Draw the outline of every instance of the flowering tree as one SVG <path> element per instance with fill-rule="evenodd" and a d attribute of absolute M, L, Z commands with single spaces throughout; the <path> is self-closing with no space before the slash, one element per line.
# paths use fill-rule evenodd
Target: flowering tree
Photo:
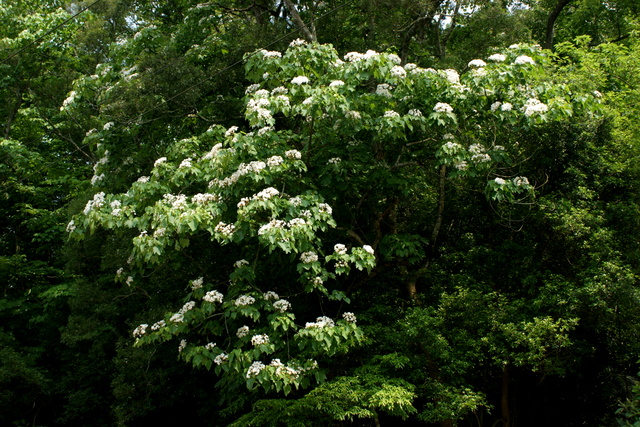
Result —
<path fill-rule="evenodd" d="M 209 239 L 223 261 L 204 276 L 183 279 L 188 288 L 182 307 L 134 328 L 136 346 L 175 339 L 178 356 L 191 364 L 215 370 L 225 384 L 246 383 L 247 387 L 286 393 L 324 382 L 332 357 L 362 343 L 365 337 L 353 313 L 343 310 L 353 294 L 389 263 L 401 267 L 411 297 L 416 297 L 415 278 L 426 273 L 425 261 L 437 245 L 445 204 L 445 188 L 450 184 L 485 193 L 491 201 L 516 203 L 533 199 L 536 182 L 519 172 L 531 148 L 517 139 L 540 125 L 594 112 L 598 96 L 572 92 L 568 86 L 555 83 L 545 72 L 546 57 L 538 48 L 524 45 L 469 62 L 469 71 L 461 76 L 454 70 L 423 69 L 412 63 L 402 65 L 396 54 L 350 52 L 342 60 L 331 46 L 294 41 L 284 54 L 262 50 L 246 56 L 246 74 L 252 83 L 246 90 L 245 117 L 251 130 L 213 126 L 204 133 L 175 143 L 170 156 L 158 158 L 152 169 L 121 194 L 96 193 L 66 229 L 79 240 L 97 228 L 135 230 L 130 258 L 115 274 L 130 287 L 142 286 L 148 268 L 167 268 L 165 261 L 197 240 Z M 403 381 L 380 386 L 376 397 L 362 393 L 371 412 L 333 417 L 374 416 L 376 409 L 405 417 L 415 409 L 410 405 L 415 396 L 412 386 Z M 531 323 L 536 337 L 554 336 L 547 341 L 561 341 L 570 322 L 548 320 Z M 433 216 L 429 233 L 402 215 L 402 210 L 414 208 Z M 94 184 L 99 187 L 109 174 L 106 161 L 98 164 Z M 476 399 L 460 411 L 472 410 L 483 402 Z M 323 304 L 309 304 L 310 295 L 316 295 Z M 113 131 L 107 123 L 102 132 Z"/>

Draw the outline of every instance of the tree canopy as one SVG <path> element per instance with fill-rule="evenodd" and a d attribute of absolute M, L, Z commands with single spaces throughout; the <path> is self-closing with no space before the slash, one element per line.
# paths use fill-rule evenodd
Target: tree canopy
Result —
<path fill-rule="evenodd" d="M 581 425 L 588 423 L 632 425 L 638 421 L 637 361 L 640 356 L 639 249 L 638 105 L 640 62 L 636 2 L 550 1 L 504 2 L 385 1 L 229 1 L 216 3 L 124 1 L 48 2 L 26 0 L 0 5 L 1 125 L 0 273 L 4 291 L 0 300 L 0 420 L 7 425 L 130 425 L 177 422 L 198 425 L 379 425 L 402 421 L 419 425 Z"/>

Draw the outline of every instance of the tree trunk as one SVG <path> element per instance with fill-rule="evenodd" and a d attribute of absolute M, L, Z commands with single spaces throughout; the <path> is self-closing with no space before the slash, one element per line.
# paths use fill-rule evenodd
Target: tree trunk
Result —
<path fill-rule="evenodd" d="M 509 365 L 505 364 L 503 368 L 502 381 L 501 409 L 502 420 L 503 422 L 503 427 L 510 427 L 510 420 L 509 397 Z"/>
<path fill-rule="evenodd" d="M 315 32 L 312 32 L 302 20 L 295 6 L 291 0 L 284 0 L 284 3 L 291 16 L 294 23 L 303 34 L 305 38 L 309 42 L 315 42 L 317 39 Z"/>
<path fill-rule="evenodd" d="M 573 0 L 559 0 L 555 7 L 548 17 L 546 29 L 545 40 L 543 48 L 548 49 L 552 49 L 553 45 L 554 31 L 554 26 L 557 19 L 562 10 Z"/>

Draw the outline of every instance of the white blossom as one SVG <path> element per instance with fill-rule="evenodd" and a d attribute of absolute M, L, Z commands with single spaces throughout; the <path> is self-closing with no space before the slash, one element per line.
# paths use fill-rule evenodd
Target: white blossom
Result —
<path fill-rule="evenodd" d="M 113 122 L 109 122 L 107 123 L 103 126 L 103 130 L 108 130 L 115 125 L 114 124 Z"/>
<path fill-rule="evenodd" d="M 241 307 L 251 305 L 255 302 L 255 298 L 251 296 L 246 295 L 242 295 L 236 299 L 234 303 L 236 306 Z"/>
<path fill-rule="evenodd" d="M 223 222 L 219 222 L 214 229 L 214 231 L 228 237 L 232 235 L 234 233 L 235 229 L 235 225 L 233 224 L 227 224 Z"/>
<path fill-rule="evenodd" d="M 314 252 L 305 252 L 301 254 L 300 258 L 302 262 L 306 264 L 311 263 L 318 261 L 318 255 Z"/>
<path fill-rule="evenodd" d="M 209 343 L 205 345 L 205 349 L 209 350 L 209 351 L 213 350 L 214 347 L 216 347 L 216 344 L 212 342 Z"/>
<path fill-rule="evenodd" d="M 372 255 L 374 255 L 374 249 L 369 245 L 363 245 L 363 247 L 362 247 L 365 251 L 366 252 Z"/>
<path fill-rule="evenodd" d="M 355 315 L 351 312 L 346 312 L 342 314 L 343 319 L 349 323 L 356 323 L 357 320 Z"/>
<path fill-rule="evenodd" d="M 152 331 L 156 331 L 166 326 L 166 322 L 164 320 L 160 320 L 152 325 L 151 328 Z"/>
<path fill-rule="evenodd" d="M 262 362 L 256 361 L 248 368 L 246 375 L 246 378 L 250 378 L 258 375 L 265 367 L 265 366 Z"/>
<path fill-rule="evenodd" d="M 459 83 L 459 75 L 457 71 L 452 69 L 444 69 L 446 70 L 441 70 L 439 73 L 449 81 L 449 83 L 454 84 Z"/>
<path fill-rule="evenodd" d="M 180 343 L 178 349 L 179 352 L 181 352 L 185 349 L 187 345 L 187 341 L 183 339 Z"/>
<path fill-rule="evenodd" d="M 126 282 L 127 285 L 130 286 L 132 285 L 130 284 L 132 284 L 134 280 L 132 276 L 128 276 Z"/>
<path fill-rule="evenodd" d="M 433 109 L 435 112 L 442 113 L 453 113 L 453 109 L 448 103 L 444 103 L 440 102 L 435 105 Z"/>
<path fill-rule="evenodd" d="M 515 177 L 513 180 L 514 185 L 515 185 L 519 187 L 525 185 L 529 185 L 529 182 L 527 178 L 525 177 L 521 177 Z"/>
<path fill-rule="evenodd" d="M 401 63 L 401 59 L 398 55 L 394 54 L 389 54 L 388 57 L 390 61 L 396 64 L 400 64 Z"/>
<path fill-rule="evenodd" d="M 300 85 L 309 83 L 309 78 L 305 76 L 296 76 L 298 77 L 294 77 L 291 81 L 292 84 L 295 84 Z"/>
<path fill-rule="evenodd" d="M 269 291 L 263 294 L 263 298 L 268 301 L 271 300 L 279 300 L 280 298 L 278 294 L 273 291 Z"/>
<path fill-rule="evenodd" d="M 315 277 L 313 281 L 313 283 L 315 286 L 319 286 L 323 284 L 323 279 L 320 277 Z"/>
<path fill-rule="evenodd" d="M 335 325 L 334 321 L 330 318 L 325 316 L 321 316 L 316 319 L 316 322 L 307 322 L 305 326 L 306 329 L 315 328 L 317 328 L 334 327 Z"/>
<path fill-rule="evenodd" d="M 334 252 L 338 254 L 343 255 L 347 253 L 347 249 L 345 245 L 339 243 L 334 246 Z"/>
<path fill-rule="evenodd" d="M 292 227 L 297 227 L 306 225 L 308 223 L 302 218 L 294 218 L 289 221 L 289 227 L 294 228 Z"/>
<path fill-rule="evenodd" d="M 502 104 L 501 109 L 503 111 L 511 111 L 513 107 L 513 105 L 512 104 L 507 102 Z"/>
<path fill-rule="evenodd" d="M 356 62 L 362 59 L 363 59 L 364 55 L 358 52 L 349 52 L 344 56 L 344 60 L 348 62 Z"/>
<path fill-rule="evenodd" d="M 388 118 L 393 118 L 401 116 L 396 112 L 392 110 L 386 110 L 383 117 Z"/>
<path fill-rule="evenodd" d="M 291 308 L 291 306 L 290 302 L 284 299 L 280 299 L 280 300 L 274 302 L 273 305 L 274 309 L 275 309 L 281 313 L 283 313 L 287 311 Z"/>
<path fill-rule="evenodd" d="M 220 365 L 228 361 L 228 355 L 224 354 L 226 353 L 221 353 L 214 358 L 214 362 L 216 365 Z"/>
<path fill-rule="evenodd" d="M 323 213 L 327 213 L 330 215 L 332 214 L 332 210 L 331 206 L 325 203 L 320 203 L 318 206 L 319 212 Z"/>
<path fill-rule="evenodd" d="M 288 45 L 291 47 L 301 46 L 306 44 L 306 41 L 302 39 L 298 38 L 294 40 Z"/>
<path fill-rule="evenodd" d="M 245 91 L 245 94 L 249 94 L 254 92 L 260 88 L 260 84 L 253 84 L 249 86 L 248 86 Z"/>
<path fill-rule="evenodd" d="M 400 66 L 396 65 L 390 70 L 390 74 L 395 77 L 404 78 L 406 77 L 406 72 L 404 68 Z"/>
<path fill-rule="evenodd" d="M 392 95 L 390 91 L 391 87 L 389 84 L 384 83 L 382 84 L 378 84 L 376 90 L 376 94 L 381 96 L 388 97 L 392 97 Z"/>
<path fill-rule="evenodd" d="M 274 88 L 271 92 L 271 94 L 275 96 L 278 95 L 285 95 L 288 93 L 288 89 L 282 86 L 281 86 Z"/>
<path fill-rule="evenodd" d="M 488 58 L 489 61 L 498 62 L 502 62 L 506 60 L 506 56 L 502 54 L 496 53 L 497 54 L 493 54 L 490 56 Z"/>
<path fill-rule="evenodd" d="M 520 56 L 519 56 L 515 59 L 514 64 L 519 65 L 523 65 L 528 64 L 535 65 L 535 61 L 530 57 L 526 55 L 522 55 Z"/>
<path fill-rule="evenodd" d="M 158 159 L 154 162 L 154 167 L 158 167 L 161 164 L 167 161 L 167 159 L 166 157 L 162 157 Z"/>
<path fill-rule="evenodd" d="M 344 81 L 340 80 L 333 80 L 329 85 L 329 87 L 337 87 L 344 86 Z"/>
<path fill-rule="evenodd" d="M 500 178 L 495 178 L 494 180 L 496 184 L 501 185 L 505 185 L 506 183 L 506 181 L 504 179 Z"/>
<path fill-rule="evenodd" d="M 423 113 L 418 109 L 410 109 L 408 112 L 409 115 L 416 117 L 422 117 L 423 115 Z"/>
<path fill-rule="evenodd" d="M 253 346 L 257 346 L 269 343 L 269 339 L 268 335 L 264 334 L 260 334 L 262 335 L 255 335 L 251 338 L 251 342 Z"/>
<path fill-rule="evenodd" d="M 492 112 L 493 111 L 497 111 L 501 106 L 503 104 L 499 101 L 497 101 L 493 103 L 490 108 Z"/>
<path fill-rule="evenodd" d="M 289 150 L 285 152 L 285 157 L 289 158 L 290 159 L 301 159 L 302 156 L 300 151 L 296 150 Z"/>
<path fill-rule="evenodd" d="M 236 333 L 237 337 L 241 339 L 242 338 L 248 335 L 250 328 L 247 326 L 245 325 L 239 328 L 238 328 Z"/>
<path fill-rule="evenodd" d="M 236 268 L 240 268 L 246 265 L 249 265 L 249 263 L 248 261 L 244 259 L 240 259 L 234 263 L 234 267 Z"/>
<path fill-rule="evenodd" d="M 356 120 L 360 120 L 361 118 L 361 116 L 359 112 L 358 111 L 350 110 L 345 115 L 346 118 Z"/>
<path fill-rule="evenodd" d="M 150 178 L 149 176 L 140 176 L 136 182 L 141 183 L 145 183 L 149 182 Z"/>
<path fill-rule="evenodd" d="M 332 158 L 327 161 L 327 164 L 338 164 L 343 160 L 339 157 L 334 157 L 336 158 Z"/>
<path fill-rule="evenodd" d="M 543 103 L 536 99 L 533 98 L 526 101 L 523 107 L 524 113 L 527 118 L 537 113 L 541 114 L 548 111 L 547 105 Z"/>
<path fill-rule="evenodd" d="M 200 277 L 196 279 L 191 281 L 191 287 L 194 291 L 195 290 L 202 288 L 203 284 L 203 277 Z"/>
<path fill-rule="evenodd" d="M 76 227 L 74 220 L 71 220 L 68 224 L 66 228 L 66 231 L 69 233 L 73 233 L 71 232 L 75 231 Z"/>
<path fill-rule="evenodd" d="M 210 291 L 209 291 L 204 295 L 203 300 L 210 303 L 219 302 L 217 303 L 222 303 L 224 298 L 223 294 L 216 290 L 212 290 Z"/>
<path fill-rule="evenodd" d="M 231 127 L 227 129 L 225 133 L 225 137 L 229 137 L 233 135 L 238 131 L 238 127 L 236 126 L 231 126 Z"/>
<path fill-rule="evenodd" d="M 272 187 L 270 187 L 261 191 L 253 196 L 254 201 L 255 200 L 260 200 L 265 201 L 279 194 L 278 190 Z"/>
<path fill-rule="evenodd" d="M 474 67 L 479 68 L 484 67 L 487 65 L 486 62 L 480 59 L 474 59 L 468 63 L 468 67 Z"/>
<path fill-rule="evenodd" d="M 146 332 L 147 327 L 148 329 L 148 324 L 140 324 L 133 332 L 133 337 L 139 337 L 143 336 Z"/>
<path fill-rule="evenodd" d="M 283 159 L 281 156 L 277 156 L 277 155 L 269 158 L 266 163 L 269 167 L 273 167 L 281 165 L 283 163 Z"/>

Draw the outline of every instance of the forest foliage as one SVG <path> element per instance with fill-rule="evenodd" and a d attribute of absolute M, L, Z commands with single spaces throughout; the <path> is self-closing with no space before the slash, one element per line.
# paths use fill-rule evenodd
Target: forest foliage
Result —
<path fill-rule="evenodd" d="M 402 422 L 420 425 L 634 425 L 640 421 L 637 372 L 640 353 L 639 147 L 640 47 L 637 4 L 632 0 L 474 1 L 227 1 L 215 3 L 102 0 L 82 2 L 23 0 L 0 4 L 0 91 L 5 102 L 0 107 L 0 279 L 0 423 L 8 425 L 132 425 L 177 422 L 199 425 L 377 425 Z"/>

